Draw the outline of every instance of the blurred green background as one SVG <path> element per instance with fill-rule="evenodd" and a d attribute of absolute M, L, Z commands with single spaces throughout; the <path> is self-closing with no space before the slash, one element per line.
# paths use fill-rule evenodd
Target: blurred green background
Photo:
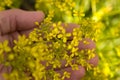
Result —
<path fill-rule="evenodd" d="M 120 0 L 68 0 L 68 4 L 70 2 L 75 2 L 75 9 L 79 11 L 81 15 L 84 14 L 84 17 L 82 18 L 88 17 L 92 19 L 96 22 L 96 26 L 98 33 L 96 36 L 96 42 L 97 48 L 96 53 L 98 54 L 100 61 L 99 59 L 99 63 L 98 67 L 93 70 L 87 72 L 85 78 L 84 76 L 84 80 L 120 80 Z M 18 8 L 26 10 L 43 10 L 47 16 L 49 10 L 55 9 L 53 8 L 55 7 L 50 7 L 50 4 L 52 4 L 52 2 L 61 1 L 59 2 L 64 2 L 64 0 L 0 0 L 0 11 L 13 8 Z M 58 13 L 56 13 L 55 18 L 52 20 L 55 21 L 61 20 L 65 22 L 70 22 L 77 23 L 79 20 L 71 15 L 64 14 L 65 11 L 64 10 L 62 14 Z M 64 9 L 64 6 L 63 7 Z"/>

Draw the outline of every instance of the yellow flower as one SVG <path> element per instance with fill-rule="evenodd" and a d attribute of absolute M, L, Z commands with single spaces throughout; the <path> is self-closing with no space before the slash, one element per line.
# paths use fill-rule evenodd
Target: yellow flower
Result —
<path fill-rule="evenodd" d="M 27 63 L 29 64 L 28 65 L 31 69 L 35 67 L 35 63 L 31 61 Z"/>
<path fill-rule="evenodd" d="M 54 46 L 56 49 L 60 48 L 60 43 L 59 42 L 55 42 L 54 45 Z"/>
<path fill-rule="evenodd" d="M 79 69 L 77 64 L 72 64 L 71 68 L 72 66 L 72 70 L 79 70 Z"/>
<path fill-rule="evenodd" d="M 63 73 L 62 80 L 64 80 L 66 78 L 70 78 L 70 73 L 66 71 Z"/>
<path fill-rule="evenodd" d="M 103 73 L 105 76 L 109 76 L 111 73 L 110 69 L 108 65 L 108 63 L 104 63 L 103 65 L 104 65 Z"/>
<path fill-rule="evenodd" d="M 90 44 L 91 43 L 85 40 L 82 42 L 86 45 Z"/>
<path fill-rule="evenodd" d="M 67 42 L 67 38 L 65 37 L 63 37 L 63 42 L 66 43 Z"/>
<path fill-rule="evenodd" d="M 74 47 L 73 47 L 71 52 L 73 53 L 77 51 L 79 49 Z"/>
<path fill-rule="evenodd" d="M 13 60 L 15 56 L 14 55 L 13 53 L 9 54 L 8 53 L 8 58 L 9 60 Z"/>
<path fill-rule="evenodd" d="M 0 43 L 0 53 L 4 52 L 2 51 L 9 52 L 11 51 L 11 49 L 8 45 L 8 41 L 6 40 L 2 43 Z"/>
<path fill-rule="evenodd" d="M 35 22 L 35 25 L 38 25 L 36 26 L 40 25 L 39 22 Z"/>
<path fill-rule="evenodd" d="M 68 48 L 68 50 L 72 49 L 72 47 L 73 47 L 70 43 L 67 48 Z"/>
<path fill-rule="evenodd" d="M 7 6 L 11 6 L 13 2 L 12 0 L 4 0 L 4 1 Z"/>
<path fill-rule="evenodd" d="M 58 38 L 62 38 L 64 36 L 62 34 L 58 34 L 57 36 Z"/>

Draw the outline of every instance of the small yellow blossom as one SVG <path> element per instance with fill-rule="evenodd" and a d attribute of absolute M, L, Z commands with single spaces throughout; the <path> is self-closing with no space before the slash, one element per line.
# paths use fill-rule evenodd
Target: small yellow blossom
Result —
<path fill-rule="evenodd" d="M 56 37 L 61 38 L 64 36 L 61 34 L 60 34 Z"/>
<path fill-rule="evenodd" d="M 40 22 L 35 22 L 35 26 L 36 24 L 38 27 L 39 23 Z"/>
<path fill-rule="evenodd" d="M 14 54 L 12 53 L 8 55 L 8 59 L 11 60 L 15 59 L 14 58 Z"/>
<path fill-rule="evenodd" d="M 70 78 L 70 73 L 66 71 L 63 73 L 62 80 L 64 80 L 66 78 Z"/>
<path fill-rule="evenodd" d="M 71 52 L 73 53 L 77 51 L 79 49 L 74 47 L 73 47 Z"/>

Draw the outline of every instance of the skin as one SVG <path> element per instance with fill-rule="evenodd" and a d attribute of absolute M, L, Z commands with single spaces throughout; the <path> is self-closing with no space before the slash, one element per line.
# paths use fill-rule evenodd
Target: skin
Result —
<path fill-rule="evenodd" d="M 13 40 L 17 39 L 19 34 L 20 35 L 25 34 L 27 37 L 29 33 L 30 32 L 37 26 L 33 23 L 37 21 L 39 22 L 43 21 L 45 16 L 43 12 L 41 11 L 25 11 L 17 9 L 10 9 L 12 10 L 8 10 L 0 12 L 0 42 L 2 42 L 6 40 L 10 41 L 9 42 L 9 45 L 12 46 L 13 46 Z M 65 61 L 61 61 L 62 63 L 62 68 L 60 69 L 56 69 L 56 71 L 62 74 L 64 72 L 62 71 L 67 71 L 71 73 L 71 75 L 70 79 L 64 79 L 67 80 L 80 80 L 85 74 L 85 68 L 79 65 L 79 70 L 77 70 L 73 71 L 70 67 L 64 67 Z M 90 44 L 84 45 L 82 41 L 80 42 L 78 48 L 79 46 L 79 50 L 86 49 L 91 49 L 95 48 L 95 44 L 92 40 L 88 39 L 86 39 L 86 40 L 91 43 Z M 0 80 L 4 80 L 4 78 L 2 76 L 3 73 L 6 72 L 10 72 L 11 70 L 11 68 L 7 68 L 3 66 L 5 65 L 0 64 Z M 97 66 L 98 62 L 98 56 L 96 56 L 93 58 L 89 61 L 87 61 L 91 64 L 93 64 L 93 66 Z M 69 28 L 66 28 L 67 33 L 68 32 L 72 32 L 73 28 L 74 28 L 79 25 L 73 24 L 69 24 Z"/>

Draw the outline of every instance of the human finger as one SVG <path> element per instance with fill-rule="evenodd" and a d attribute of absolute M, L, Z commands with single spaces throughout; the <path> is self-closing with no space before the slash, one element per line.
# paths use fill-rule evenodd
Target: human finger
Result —
<path fill-rule="evenodd" d="M 64 72 L 66 72 L 70 73 L 70 78 L 66 78 L 63 80 L 80 80 L 85 74 L 85 70 L 82 66 L 78 66 L 78 70 L 72 70 L 72 68 L 71 67 L 63 68 L 61 69 L 56 71 L 58 74 L 59 72 L 62 77 L 64 74 Z"/>
<path fill-rule="evenodd" d="M 35 27 L 37 26 L 33 23 L 37 21 L 38 22 L 44 21 L 43 20 L 45 16 L 43 12 L 41 11 L 25 11 L 18 9 L 10 9 L 12 10 L 7 10 L 0 12 L 0 31 L 1 35 L 7 34 L 10 33 L 17 31 L 19 32 L 20 31 L 27 30 Z"/>

